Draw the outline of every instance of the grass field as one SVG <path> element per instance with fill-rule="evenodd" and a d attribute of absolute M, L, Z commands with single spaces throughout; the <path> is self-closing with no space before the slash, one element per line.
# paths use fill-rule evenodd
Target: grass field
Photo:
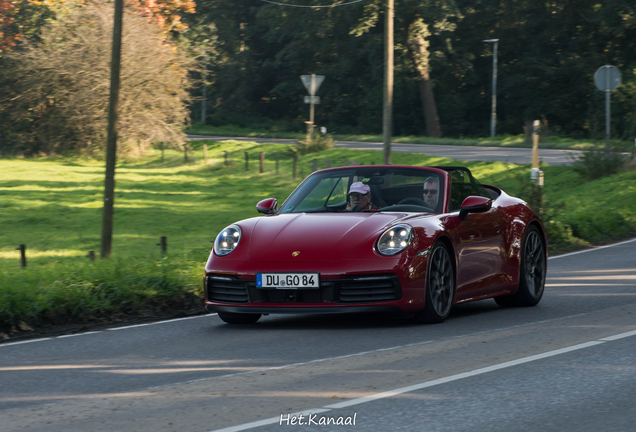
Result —
<path fill-rule="evenodd" d="M 54 158 L 0 160 L 0 331 L 9 332 L 12 327 L 106 320 L 125 314 L 154 315 L 165 310 L 190 308 L 200 302 L 202 270 L 213 240 L 220 230 L 234 221 L 258 215 L 255 209 L 256 201 L 274 196 L 281 202 L 313 168 L 315 162 L 319 168 L 348 164 L 353 159 L 359 164 L 382 163 L 382 152 L 335 149 L 299 157 L 297 179 L 292 178 L 292 158 L 286 145 L 233 142 L 196 142 L 189 164 L 178 152 L 167 151 L 162 162 L 159 152 L 139 159 L 123 160 L 117 166 L 113 255 L 111 260 L 90 261 L 87 257 L 89 251 L 99 252 L 104 170 L 104 162 L 84 159 Z M 545 172 L 546 224 L 552 233 L 550 252 L 578 247 L 587 243 L 600 244 L 636 234 L 636 170 L 587 183 L 569 167 L 547 166 Z M 530 167 L 495 162 L 466 164 L 483 183 L 497 185 L 513 195 L 524 196 Z M 392 155 L 394 165 L 443 165 L 461 163 L 449 159 L 419 155 L 397 153 Z M 27 246 L 27 268 L 21 268 L 17 248 L 21 243 Z M 158 245 L 161 236 L 168 237 L 168 253 L 163 257 Z M 265 173 L 259 173 L 258 155 L 265 153 Z M 208 161 L 203 162 L 203 144 L 208 146 Z M 245 151 L 249 154 L 249 171 L 245 171 Z M 280 159 L 279 174 L 275 173 L 276 153 Z M 229 158 L 225 165 L 225 151 Z"/>

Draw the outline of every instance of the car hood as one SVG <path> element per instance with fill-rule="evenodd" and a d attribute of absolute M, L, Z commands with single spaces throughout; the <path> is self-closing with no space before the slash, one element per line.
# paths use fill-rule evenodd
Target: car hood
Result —
<path fill-rule="evenodd" d="M 248 255 L 248 261 L 330 261 L 342 259 L 362 242 L 371 236 L 376 235 L 395 222 L 409 215 L 401 213 L 296 213 L 269 216 L 260 218 L 252 231 Z M 295 256 L 291 254 L 295 252 L 299 253 Z"/>

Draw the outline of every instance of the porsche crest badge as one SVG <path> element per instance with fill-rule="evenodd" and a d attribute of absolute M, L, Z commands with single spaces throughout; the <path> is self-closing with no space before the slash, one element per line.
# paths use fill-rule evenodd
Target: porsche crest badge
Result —
<path fill-rule="evenodd" d="M 300 253 L 300 251 L 294 251 L 292 254 L 293 257 L 297 257 Z"/>

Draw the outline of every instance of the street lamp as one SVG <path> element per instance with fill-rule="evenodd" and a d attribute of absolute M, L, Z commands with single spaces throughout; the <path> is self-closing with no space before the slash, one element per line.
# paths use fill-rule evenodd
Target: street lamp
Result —
<path fill-rule="evenodd" d="M 493 66 L 492 89 L 492 96 L 491 119 L 491 137 L 495 137 L 496 125 L 496 101 L 497 69 L 497 55 L 498 43 L 499 39 L 492 39 L 488 40 L 484 40 L 481 42 L 493 43 Z"/>

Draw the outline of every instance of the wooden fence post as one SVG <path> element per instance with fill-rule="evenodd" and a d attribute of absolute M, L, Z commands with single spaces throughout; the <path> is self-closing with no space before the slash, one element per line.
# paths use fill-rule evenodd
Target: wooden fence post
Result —
<path fill-rule="evenodd" d="M 248 152 L 245 152 L 245 171 L 249 171 L 249 156 Z"/>
<path fill-rule="evenodd" d="M 208 149 L 207 144 L 203 144 L 203 153 L 204 163 L 207 164 L 208 162 Z"/>
<path fill-rule="evenodd" d="M 264 153 L 262 150 L 260 153 L 260 168 L 259 170 L 261 174 L 264 173 Z"/>
<path fill-rule="evenodd" d="M 228 166 L 228 152 L 226 151 L 224 151 L 224 157 L 225 161 L 224 162 L 225 166 Z"/>
<path fill-rule="evenodd" d="M 276 175 L 280 174 L 279 173 L 279 152 L 276 152 Z"/>
<path fill-rule="evenodd" d="M 312 172 L 314 172 L 318 170 L 318 161 L 315 157 L 313 160 Z"/>
<path fill-rule="evenodd" d="M 327 168 L 331 168 L 331 163 L 330 159 L 327 159 L 326 162 L 326 166 Z"/>
<path fill-rule="evenodd" d="M 295 154 L 293 160 L 293 179 L 296 179 L 297 175 L 298 158 Z"/>
<path fill-rule="evenodd" d="M 16 250 L 20 250 L 21 260 L 21 267 L 26 268 L 27 265 L 26 260 L 26 245 L 24 244 L 20 244 L 18 249 Z"/>
<path fill-rule="evenodd" d="M 161 252 L 165 254 L 167 251 L 167 237 L 163 236 L 162 236 L 160 240 L 160 244 L 159 244 L 161 248 Z"/>
<path fill-rule="evenodd" d="M 91 250 L 91 251 L 88 252 L 88 256 L 91 261 L 95 261 L 95 252 Z"/>

